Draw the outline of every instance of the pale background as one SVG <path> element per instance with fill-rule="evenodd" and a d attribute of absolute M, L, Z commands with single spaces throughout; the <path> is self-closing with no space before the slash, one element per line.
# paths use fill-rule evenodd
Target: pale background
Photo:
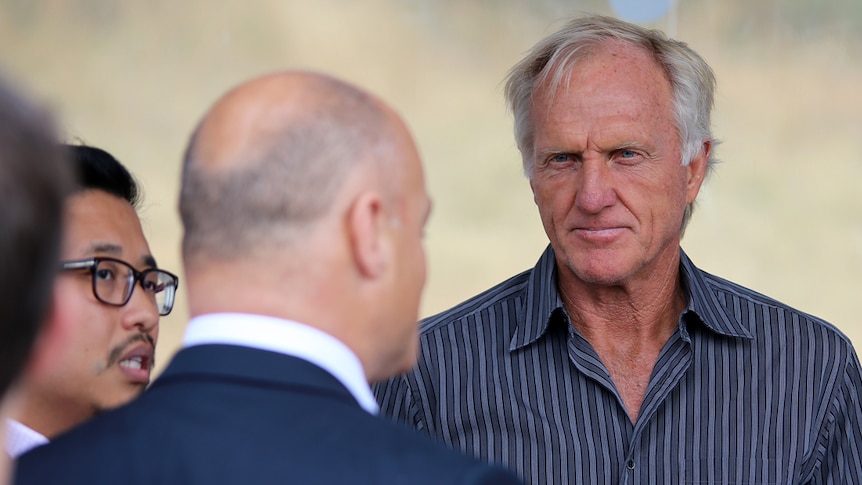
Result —
<path fill-rule="evenodd" d="M 506 71 L 539 39 L 581 12 L 615 14 L 608 0 L 321 0 L 309 1 L 125 0 L 0 0 L 0 66 L 58 114 L 69 139 L 105 148 L 128 166 L 145 188 L 145 205 L 140 214 L 152 249 L 162 266 L 181 274 L 180 302 L 172 315 L 161 320 L 160 369 L 175 350 L 187 319 L 179 254 L 180 228 L 176 208 L 181 153 L 194 124 L 217 97 L 242 80 L 268 71 L 299 68 L 324 71 L 359 84 L 389 101 L 403 114 L 419 142 L 435 207 L 426 236 L 430 273 L 421 315 L 438 312 L 534 264 L 547 242 L 522 172 L 501 90 Z M 682 245 L 701 267 L 830 320 L 861 346 L 862 199 L 859 187 L 862 176 L 862 8 L 860 0 L 676 0 L 669 14 L 644 24 L 665 30 L 696 48 L 715 69 L 719 84 L 714 122 L 722 163 L 706 187 Z"/>

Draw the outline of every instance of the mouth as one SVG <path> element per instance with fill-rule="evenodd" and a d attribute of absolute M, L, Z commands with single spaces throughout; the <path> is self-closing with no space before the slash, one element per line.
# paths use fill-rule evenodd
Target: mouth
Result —
<path fill-rule="evenodd" d="M 574 228 L 575 234 L 580 238 L 590 243 L 599 244 L 606 244 L 612 242 L 623 234 L 625 227 L 614 226 L 616 227 L 578 227 Z"/>
<path fill-rule="evenodd" d="M 147 343 L 140 343 L 127 351 L 117 360 L 117 365 L 121 372 L 132 382 L 138 384 L 145 384 L 149 383 L 151 370 L 154 364 L 154 348 Z"/>
<path fill-rule="evenodd" d="M 120 361 L 118 365 L 126 368 L 140 370 L 149 370 L 149 363 L 147 358 L 142 356 L 131 357 L 131 358 Z"/>

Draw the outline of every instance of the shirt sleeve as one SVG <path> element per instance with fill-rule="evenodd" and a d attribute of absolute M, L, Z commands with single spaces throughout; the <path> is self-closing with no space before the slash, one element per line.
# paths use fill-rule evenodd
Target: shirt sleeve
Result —
<path fill-rule="evenodd" d="M 808 484 L 862 484 L 862 401 L 859 396 L 862 391 L 862 370 L 858 356 L 851 349 L 849 353 L 840 387 L 834 398 L 831 418 L 828 423 L 832 429 L 823 445 L 822 461 Z"/>

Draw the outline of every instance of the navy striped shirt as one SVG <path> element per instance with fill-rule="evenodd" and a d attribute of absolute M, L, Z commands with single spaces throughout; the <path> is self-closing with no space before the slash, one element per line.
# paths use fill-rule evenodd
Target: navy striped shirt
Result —
<path fill-rule="evenodd" d="M 658 356 L 636 424 L 632 424 L 608 371 L 588 342 L 569 323 L 557 289 L 554 253 L 550 247 L 533 268 L 449 310 L 421 322 L 421 358 L 414 371 L 374 387 L 383 412 L 463 452 L 510 467 L 531 484 L 779 484 L 824 483 L 862 484 L 862 368 L 849 340 L 831 325 L 752 291 L 697 269 L 683 252 L 680 273 L 689 301 L 676 329 Z"/>

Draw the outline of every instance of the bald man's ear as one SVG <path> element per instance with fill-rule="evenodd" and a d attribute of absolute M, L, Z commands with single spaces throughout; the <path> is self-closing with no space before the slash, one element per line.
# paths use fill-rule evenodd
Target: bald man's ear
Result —
<path fill-rule="evenodd" d="M 359 195 L 349 209 L 347 223 L 352 255 L 359 272 L 363 277 L 373 279 L 379 277 L 385 270 L 389 260 L 390 250 L 385 230 L 386 217 L 381 197 L 372 191 Z"/>

